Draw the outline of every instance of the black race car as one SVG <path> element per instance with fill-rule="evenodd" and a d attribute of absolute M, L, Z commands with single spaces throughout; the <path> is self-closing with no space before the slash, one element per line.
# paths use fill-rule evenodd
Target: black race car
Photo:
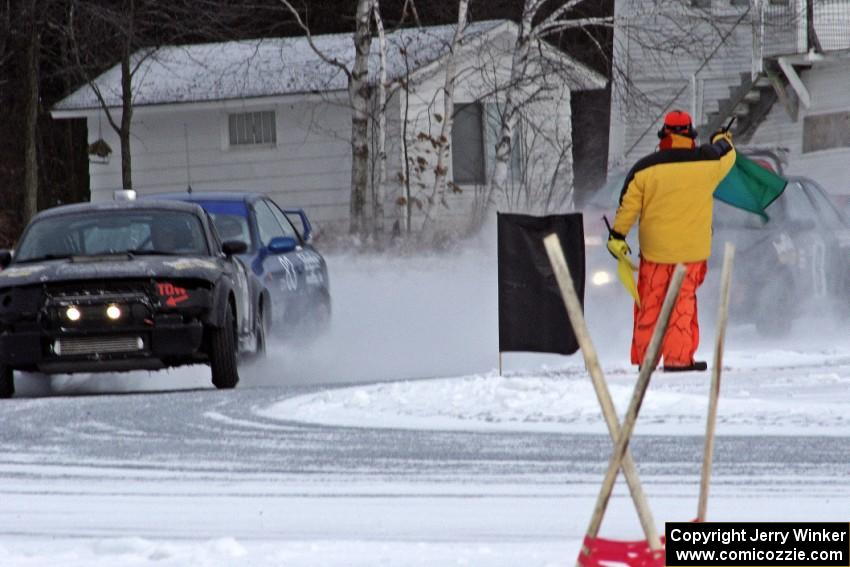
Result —
<path fill-rule="evenodd" d="M 0 334 L 0 397 L 10 397 L 14 392 L 13 370 L 35 371 L 47 374 L 155 369 L 203 362 L 211 366 L 212 382 L 218 388 L 234 388 L 239 380 L 237 360 L 241 354 L 249 358 L 264 353 L 266 327 L 259 304 L 259 288 L 237 255 L 245 252 L 245 242 L 229 241 L 222 243 L 208 214 L 198 205 L 177 202 L 145 201 L 62 206 L 42 212 L 30 221 L 14 252 L 0 250 Z"/>

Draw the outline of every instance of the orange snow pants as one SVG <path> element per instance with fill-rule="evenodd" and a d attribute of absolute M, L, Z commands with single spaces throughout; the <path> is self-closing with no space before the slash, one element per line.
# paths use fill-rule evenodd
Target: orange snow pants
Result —
<path fill-rule="evenodd" d="M 664 366 L 687 366 L 694 362 L 693 358 L 699 343 L 699 335 L 696 290 L 704 281 L 707 270 L 707 261 L 685 263 L 686 273 L 679 295 L 675 304 L 661 348 Z M 641 304 L 640 309 L 635 303 L 634 310 L 634 326 L 631 353 L 631 363 L 641 365 L 645 356 L 676 264 L 662 264 L 649 261 L 641 256 L 637 288 Z"/>

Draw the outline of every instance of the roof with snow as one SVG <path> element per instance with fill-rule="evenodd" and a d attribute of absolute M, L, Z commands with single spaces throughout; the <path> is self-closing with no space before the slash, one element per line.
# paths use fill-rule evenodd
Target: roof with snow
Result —
<path fill-rule="evenodd" d="M 341 91 L 347 88 L 347 75 L 336 66 L 322 60 L 311 47 L 306 36 L 165 47 L 154 50 L 140 50 L 133 55 L 134 62 L 146 56 L 133 78 L 133 102 L 135 106 L 213 101 L 294 94 Z M 448 53 L 455 28 L 454 24 L 417 28 L 406 28 L 387 34 L 387 76 L 389 80 L 397 79 L 436 61 Z M 311 39 L 325 56 L 351 68 L 354 58 L 352 33 L 315 36 Z M 89 85 L 84 85 L 55 105 L 53 111 L 69 111 L 101 108 L 95 93 Z M 96 78 L 95 82 L 109 106 L 121 107 L 120 66 L 117 64 Z M 470 23 L 463 34 L 465 43 L 492 33 L 515 30 L 516 25 L 506 19 Z M 601 88 L 606 80 L 596 73 L 576 62 L 570 61 L 576 71 L 577 85 L 583 88 Z M 375 38 L 370 55 L 370 77 L 378 72 L 378 46 Z"/>

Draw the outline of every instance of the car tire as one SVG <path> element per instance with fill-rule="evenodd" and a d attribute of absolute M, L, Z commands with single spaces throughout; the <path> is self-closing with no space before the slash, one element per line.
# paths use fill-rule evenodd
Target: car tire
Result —
<path fill-rule="evenodd" d="M 261 305 L 257 310 L 257 319 L 255 323 L 255 340 L 256 350 L 248 356 L 247 360 L 251 362 L 258 362 L 265 359 L 267 351 L 267 338 L 269 334 L 269 326 L 267 322 L 267 317 L 264 309 Z"/>
<path fill-rule="evenodd" d="M 15 392 L 14 383 L 14 371 L 9 367 L 4 365 L 0 365 L 0 399 L 4 399 L 11 398 Z"/>
<path fill-rule="evenodd" d="M 212 327 L 210 331 L 210 350 L 209 355 L 212 379 L 212 384 L 219 389 L 232 389 L 237 385 L 239 378 L 237 364 L 237 351 L 234 321 L 232 308 L 228 305 L 222 327 L 217 328 Z"/>

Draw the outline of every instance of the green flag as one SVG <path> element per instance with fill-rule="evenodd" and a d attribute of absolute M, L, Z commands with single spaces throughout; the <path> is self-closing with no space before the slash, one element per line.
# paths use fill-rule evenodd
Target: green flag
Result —
<path fill-rule="evenodd" d="M 765 210 L 773 201 L 781 195 L 785 188 L 787 180 L 739 153 L 738 152 L 735 164 L 729 173 L 715 190 L 714 197 L 732 206 L 757 214 L 765 221 L 770 220 Z"/>

